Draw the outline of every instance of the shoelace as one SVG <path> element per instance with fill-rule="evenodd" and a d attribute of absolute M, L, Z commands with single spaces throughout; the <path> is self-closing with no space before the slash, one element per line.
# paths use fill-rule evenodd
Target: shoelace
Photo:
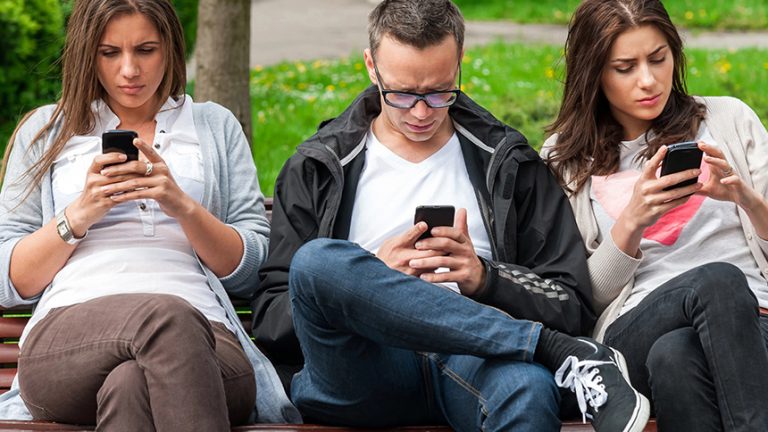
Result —
<path fill-rule="evenodd" d="M 562 388 L 567 388 L 576 394 L 578 404 L 579 408 L 582 413 L 582 419 L 585 424 L 588 416 L 591 421 L 592 416 L 587 413 L 587 402 L 597 412 L 599 407 L 606 403 L 608 395 L 602 382 L 602 377 L 599 375 L 600 371 L 595 367 L 602 365 L 613 363 L 609 361 L 585 360 L 580 360 L 575 356 L 568 356 L 555 374 L 555 381 L 558 386 Z"/>

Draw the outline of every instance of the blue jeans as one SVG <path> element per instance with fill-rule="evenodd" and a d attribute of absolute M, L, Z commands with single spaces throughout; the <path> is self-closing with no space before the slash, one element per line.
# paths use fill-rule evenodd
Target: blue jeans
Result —
<path fill-rule="evenodd" d="M 659 431 L 768 431 L 768 355 L 766 334 L 768 323 L 759 318 L 758 305 L 741 270 L 727 263 L 711 263 L 690 270 L 670 280 L 656 289 L 631 310 L 617 319 L 606 331 L 605 343 L 620 350 L 625 356 L 633 386 L 654 401 Z"/>
<path fill-rule="evenodd" d="M 369 252 L 348 241 L 316 238 L 299 249 L 291 262 L 289 285 L 294 324 L 305 358 L 305 368 L 293 377 L 291 391 L 293 401 L 305 417 L 311 421 L 361 427 L 384 427 L 408 424 L 447 423 L 458 431 L 473 430 L 558 431 L 560 426 L 558 414 L 560 397 L 551 373 L 542 366 L 531 362 L 542 324 L 512 318 L 499 310 L 481 304 L 447 289 L 391 269 Z"/>

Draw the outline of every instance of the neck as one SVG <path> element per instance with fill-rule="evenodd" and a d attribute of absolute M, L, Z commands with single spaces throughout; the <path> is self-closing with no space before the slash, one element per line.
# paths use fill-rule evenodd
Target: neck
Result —
<path fill-rule="evenodd" d="M 119 124 L 121 128 L 136 130 L 144 128 L 149 124 L 153 124 L 157 113 L 157 104 L 153 102 L 145 104 L 144 106 L 136 108 L 122 108 L 116 107 L 108 101 L 107 103 L 112 111 L 118 118 L 120 122 Z"/>
<path fill-rule="evenodd" d="M 387 148 L 400 157 L 412 163 L 418 163 L 428 158 L 438 151 L 447 144 L 454 132 L 453 125 L 449 117 L 447 118 L 433 136 L 424 141 L 413 141 L 405 135 L 399 132 L 395 132 L 384 124 L 387 120 L 384 115 L 379 115 L 374 121 L 372 125 L 373 132 L 378 140 Z"/>

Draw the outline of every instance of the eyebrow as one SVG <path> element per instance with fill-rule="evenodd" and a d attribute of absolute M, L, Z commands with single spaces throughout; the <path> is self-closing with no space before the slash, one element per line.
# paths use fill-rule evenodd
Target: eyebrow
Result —
<path fill-rule="evenodd" d="M 618 58 L 613 60 L 612 59 L 611 63 L 627 63 L 632 62 L 636 60 L 635 58 Z M 669 47 L 666 44 L 665 45 L 661 45 L 648 55 L 648 57 L 654 56 L 664 49 Z"/>
<path fill-rule="evenodd" d="M 134 46 L 138 47 L 146 45 L 160 45 L 160 41 L 149 40 L 151 41 L 144 41 Z M 120 48 L 119 46 L 107 44 L 106 43 L 102 43 L 98 45 L 98 48 Z"/>

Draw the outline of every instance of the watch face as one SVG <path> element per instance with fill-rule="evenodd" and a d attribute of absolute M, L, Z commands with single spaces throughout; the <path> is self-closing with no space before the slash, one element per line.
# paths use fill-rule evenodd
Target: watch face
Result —
<path fill-rule="evenodd" d="M 66 225 L 63 223 L 59 223 L 58 225 L 57 223 L 57 228 L 59 235 L 63 237 L 67 236 L 68 232 Z"/>

